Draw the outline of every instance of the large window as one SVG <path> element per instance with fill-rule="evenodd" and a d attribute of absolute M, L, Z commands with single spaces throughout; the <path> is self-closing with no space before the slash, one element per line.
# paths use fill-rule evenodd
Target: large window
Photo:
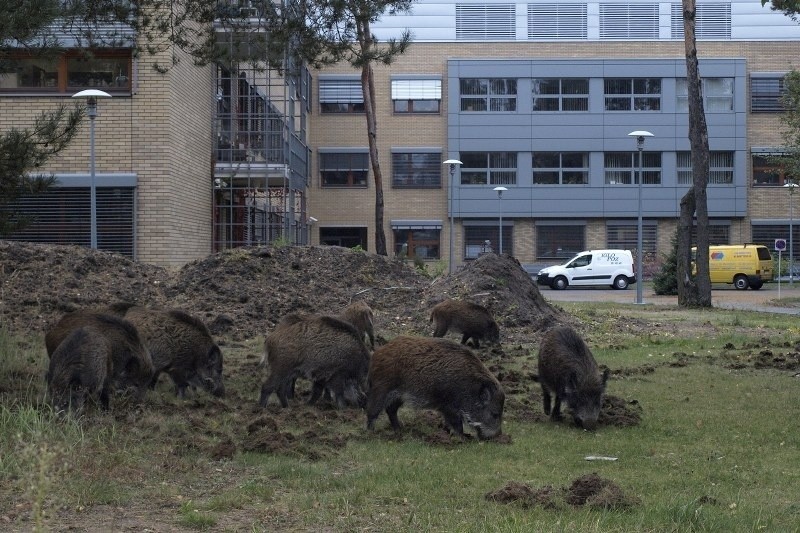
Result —
<path fill-rule="evenodd" d="M 517 166 L 517 152 L 461 152 L 462 169 L 460 173 L 462 185 L 503 185 L 516 184 Z"/>
<path fill-rule="evenodd" d="M 461 111 L 478 111 L 483 112 L 490 111 L 495 112 L 516 110 L 517 86 L 517 80 L 505 78 L 479 79 L 474 78 L 460 79 L 459 85 L 460 89 Z"/>
<path fill-rule="evenodd" d="M 464 240 L 465 244 L 464 255 L 465 260 L 475 259 L 483 253 L 499 253 L 499 228 L 498 224 L 483 225 L 467 225 L 464 226 Z M 504 223 L 503 230 L 503 254 L 513 255 L 514 250 L 513 245 L 513 226 Z"/>
<path fill-rule="evenodd" d="M 605 111 L 657 111 L 661 109 L 661 79 L 655 78 L 636 78 L 632 79 L 610 78 L 604 80 Z"/>
<path fill-rule="evenodd" d="M 784 108 L 782 98 L 785 93 L 785 89 L 784 76 L 775 74 L 769 75 L 761 75 L 756 73 L 751 74 L 750 85 L 751 113 L 776 113 L 783 112 Z"/>
<path fill-rule="evenodd" d="M 703 78 L 701 82 L 702 84 L 702 90 L 704 111 L 709 112 L 727 112 L 733 110 L 734 78 Z M 680 78 L 676 80 L 677 111 L 682 112 L 688 112 L 688 87 L 686 78 Z"/>
<path fill-rule="evenodd" d="M 635 251 L 638 244 L 638 225 L 636 221 L 622 221 L 618 222 L 608 222 L 606 227 L 607 235 L 606 237 L 607 247 L 611 249 L 622 249 Z M 654 221 L 644 221 L 642 227 L 642 249 L 643 253 L 657 253 L 657 223 Z"/>
<path fill-rule="evenodd" d="M 733 183 L 734 169 L 734 152 L 728 152 L 712 151 L 709 155 L 709 170 L 708 185 L 723 184 L 728 185 Z M 677 172 L 679 185 L 691 185 L 693 181 L 692 165 L 690 152 L 677 152 Z"/>
<path fill-rule="evenodd" d="M 587 79 L 549 79 L 541 78 L 532 80 L 533 111 L 588 111 L 588 104 L 589 83 Z"/>
<path fill-rule="evenodd" d="M 320 169 L 321 183 L 323 187 L 367 187 L 367 182 L 369 171 L 369 154 L 366 152 L 357 152 L 347 153 L 341 152 L 332 153 L 324 152 L 320 154 Z"/>
<path fill-rule="evenodd" d="M 129 93 L 131 89 L 132 51 L 127 50 L 107 50 L 82 53 L 70 51 L 54 58 L 46 58 L 20 54 L 14 55 L 0 63 L 0 92 L 39 92 L 74 93 L 84 89 L 98 89 L 111 93 Z"/>
<path fill-rule="evenodd" d="M 440 258 L 440 239 L 441 227 L 434 228 L 424 227 L 406 227 L 393 225 L 394 246 L 396 255 L 404 255 L 410 258 L 417 257 L 421 259 L 434 260 Z"/>
<path fill-rule="evenodd" d="M 639 152 L 606 152 L 604 156 L 605 185 L 630 185 L 639 183 Z M 661 183 L 661 152 L 642 152 L 642 159 L 643 185 L 656 185 Z"/>
<path fill-rule="evenodd" d="M 364 250 L 368 250 L 368 239 L 366 227 L 321 227 L 319 231 L 320 244 L 324 245 L 339 246 L 350 248 L 358 246 Z"/>
<path fill-rule="evenodd" d="M 752 159 L 753 186 L 782 186 L 787 183 L 792 182 L 797 183 L 787 171 L 784 165 L 780 163 L 781 154 L 753 154 Z"/>
<path fill-rule="evenodd" d="M 441 173 L 442 169 L 441 158 L 441 152 L 392 152 L 392 187 L 397 188 L 439 188 L 441 183 Z"/>
<path fill-rule="evenodd" d="M 774 250 L 775 239 L 786 239 L 788 244 L 789 238 L 789 223 L 780 223 L 758 224 L 753 223 L 751 227 L 753 243 L 766 246 L 770 250 Z M 796 260 L 800 255 L 800 223 L 795 220 L 792 225 L 793 233 L 792 237 L 793 249 L 791 252 Z M 783 256 L 784 260 L 788 260 L 790 251 L 787 249 L 785 255 Z"/>
<path fill-rule="evenodd" d="M 588 152 L 533 152 L 533 183 L 544 185 L 583 185 L 588 184 L 589 164 Z"/>
<path fill-rule="evenodd" d="M 709 245 L 724 245 L 731 244 L 730 239 L 730 225 L 712 221 L 709 221 L 708 231 L 709 241 Z M 697 242 L 697 227 L 695 222 L 691 232 L 692 242 Z"/>
<path fill-rule="evenodd" d="M 391 88 L 393 107 L 394 113 L 439 113 L 441 101 L 441 79 L 393 79 L 391 82 Z"/>
<path fill-rule="evenodd" d="M 581 251 L 585 250 L 585 225 L 573 225 L 543 224 L 536 226 L 536 256 L 537 260 L 564 260 L 569 259 Z"/>
<path fill-rule="evenodd" d="M 319 78 L 319 95 L 320 109 L 322 113 L 360 113 L 364 112 L 364 104 L 363 93 L 360 78 Z"/>

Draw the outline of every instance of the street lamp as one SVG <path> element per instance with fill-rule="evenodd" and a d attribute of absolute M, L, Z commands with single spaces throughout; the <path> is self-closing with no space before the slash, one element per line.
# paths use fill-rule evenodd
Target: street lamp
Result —
<path fill-rule="evenodd" d="M 459 160 L 455 159 L 448 159 L 442 163 L 449 166 L 449 176 L 450 176 L 448 185 L 449 191 L 449 257 L 449 264 L 448 271 L 452 274 L 454 270 L 454 230 L 453 213 L 454 201 L 453 197 L 454 185 L 454 177 L 456 170 L 463 163 Z"/>
<path fill-rule="evenodd" d="M 503 192 L 508 190 L 507 188 L 502 186 L 498 186 L 493 189 L 497 194 L 499 202 L 499 254 L 503 255 L 503 225 L 502 196 Z"/>
<path fill-rule="evenodd" d="M 90 120 L 90 221 L 90 244 L 92 249 L 97 249 L 98 245 L 97 240 L 96 201 L 95 153 L 95 134 L 94 125 L 97 114 L 97 98 L 110 98 L 111 95 L 103 91 L 92 89 L 87 89 L 74 94 L 73 98 L 87 98 L 87 114 Z"/>
<path fill-rule="evenodd" d="M 790 180 L 782 186 L 789 189 L 790 224 L 789 227 L 789 282 L 791 286 L 793 283 L 793 196 L 795 189 L 799 185 Z"/>
<path fill-rule="evenodd" d="M 642 192 L 643 170 L 643 160 L 642 155 L 645 137 L 653 137 L 653 134 L 647 131 L 636 130 L 627 135 L 636 139 L 639 156 L 638 197 L 637 239 L 637 263 L 636 267 L 637 271 L 637 287 L 636 304 L 643 304 L 643 232 L 642 209 Z"/>

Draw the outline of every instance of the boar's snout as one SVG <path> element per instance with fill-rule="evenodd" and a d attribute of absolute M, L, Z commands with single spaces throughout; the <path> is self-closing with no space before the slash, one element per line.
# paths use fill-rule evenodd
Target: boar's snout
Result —
<path fill-rule="evenodd" d="M 213 396 L 218 397 L 225 397 L 225 389 L 224 384 L 220 381 L 218 382 L 212 378 L 205 378 L 205 384 L 206 388 Z"/>

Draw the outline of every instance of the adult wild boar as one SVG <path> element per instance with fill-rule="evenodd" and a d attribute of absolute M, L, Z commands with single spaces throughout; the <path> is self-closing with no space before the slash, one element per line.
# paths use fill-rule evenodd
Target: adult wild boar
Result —
<path fill-rule="evenodd" d="M 443 337 L 450 328 L 462 334 L 461 344 L 466 344 L 468 339 L 472 338 L 474 346 L 478 348 L 481 340 L 485 339 L 494 343 L 499 342 L 499 327 L 487 309 L 481 305 L 462 300 L 448 299 L 434 306 L 431 311 L 430 321 L 434 323 L 433 337 Z"/>
<path fill-rule="evenodd" d="M 109 409 L 110 381 L 112 376 L 113 354 L 112 340 L 101 330 L 94 326 L 85 326 L 73 329 L 51 354 L 46 378 L 51 405 L 57 413 L 72 411 L 78 414 L 82 412 L 86 397 L 97 396 L 103 409 Z"/>
<path fill-rule="evenodd" d="M 349 323 L 332 316 L 291 314 L 284 317 L 264 341 L 265 357 L 271 371 L 262 387 L 259 402 L 260 406 L 266 406 L 272 392 L 276 393 L 282 406 L 287 407 L 293 383 L 299 377 L 310 380 L 314 386 L 308 404 L 314 404 L 325 389 L 329 390 L 337 406 L 341 408 L 347 404 L 364 406 L 364 386 L 369 364 L 369 352 L 363 341 L 363 336 Z"/>
<path fill-rule="evenodd" d="M 540 383 L 542 388 L 544 412 L 555 421 L 561 420 L 561 404 L 564 400 L 571 411 L 576 424 L 588 430 L 592 430 L 596 427 L 602 404 L 602 399 L 609 373 L 607 368 L 601 373 L 592 353 L 579 334 L 571 327 L 563 326 L 552 329 L 544 335 L 540 346 L 538 358 L 538 376 L 534 378 Z M 554 394 L 555 400 L 551 410 L 551 398 Z"/>
<path fill-rule="evenodd" d="M 176 395 L 183 399 L 189 386 L 201 388 L 216 396 L 224 396 L 225 392 L 223 381 L 223 358 L 220 348 L 214 341 L 206 325 L 199 319 L 179 309 L 151 309 L 139 306 L 132 306 L 125 311 L 125 318 L 134 324 L 139 331 L 152 356 L 154 369 L 151 386 L 155 386 L 161 372 L 168 374 L 174 383 Z"/>
<path fill-rule="evenodd" d="M 369 339 L 371 348 L 374 349 L 375 344 L 374 339 L 374 315 L 373 311 L 367 303 L 362 301 L 357 301 L 350 304 L 346 307 L 338 314 L 338 318 L 350 323 L 361 334 L 362 340 L 366 335 Z"/>
<path fill-rule="evenodd" d="M 453 341 L 400 335 L 375 351 L 370 364 L 367 403 L 367 428 L 372 430 L 376 419 L 384 409 L 396 433 L 402 429 L 397 415 L 398 408 L 406 402 L 419 409 L 436 409 L 442 414 L 447 425 L 459 436 L 464 437 L 463 423 L 473 427 L 479 438 L 491 438 L 501 433 L 505 394 L 499 382 L 471 350 Z"/>
<path fill-rule="evenodd" d="M 112 313 L 108 313 L 98 309 L 94 309 L 74 311 L 63 316 L 45 335 L 45 343 L 48 355 L 50 358 L 63 341 L 75 330 L 82 327 L 90 327 L 107 339 L 111 351 L 113 371 L 110 375 L 114 389 L 135 387 L 137 399 L 142 399 L 153 376 L 153 362 L 149 351 L 143 342 L 136 327 L 129 321 Z"/>

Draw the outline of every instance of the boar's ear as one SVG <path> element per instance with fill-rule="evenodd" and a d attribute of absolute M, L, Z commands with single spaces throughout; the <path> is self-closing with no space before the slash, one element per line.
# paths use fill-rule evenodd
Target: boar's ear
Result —
<path fill-rule="evenodd" d="M 609 376 L 610 374 L 610 369 L 608 368 L 603 369 L 602 378 L 603 387 L 605 387 Z"/>

